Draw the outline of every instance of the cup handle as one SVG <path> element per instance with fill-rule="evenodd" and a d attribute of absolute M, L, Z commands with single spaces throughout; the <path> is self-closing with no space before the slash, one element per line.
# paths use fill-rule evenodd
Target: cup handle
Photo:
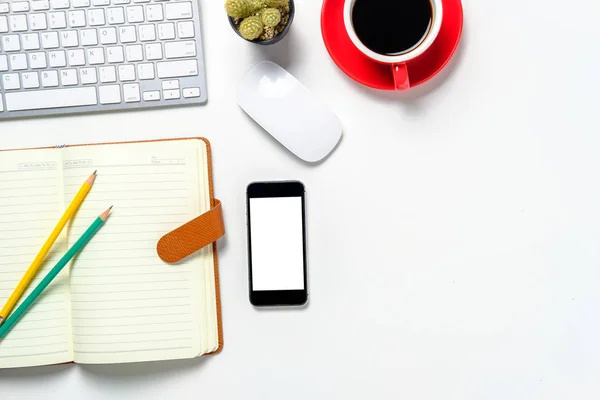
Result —
<path fill-rule="evenodd" d="M 395 90 L 398 92 L 403 92 L 410 89 L 410 80 L 406 63 L 400 63 L 398 64 L 393 64 L 392 67 L 393 79 L 394 77 Z"/>

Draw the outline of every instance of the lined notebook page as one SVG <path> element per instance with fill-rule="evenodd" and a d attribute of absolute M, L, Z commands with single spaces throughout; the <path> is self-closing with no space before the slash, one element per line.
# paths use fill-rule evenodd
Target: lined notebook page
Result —
<path fill-rule="evenodd" d="M 204 265 L 205 296 L 206 316 L 207 320 L 204 331 L 204 337 L 206 337 L 206 348 L 205 352 L 211 352 L 216 351 L 219 345 L 218 340 L 218 321 L 216 303 L 215 267 L 214 263 L 212 246 L 207 246 L 200 250 L 200 258 Z M 206 145 L 202 142 L 198 147 L 198 170 L 200 171 L 197 185 L 200 189 L 200 193 L 209 194 L 210 190 L 209 184 L 210 180 L 207 165 L 208 165 Z M 202 214 L 210 209 L 210 196 L 204 195 L 199 195 L 200 200 L 198 214 Z"/>
<path fill-rule="evenodd" d="M 205 351 L 206 341 L 206 285 L 201 254 L 180 264 L 168 266 L 159 259 L 156 252 L 156 244 L 161 236 L 201 213 L 197 146 L 203 141 L 184 141 L 74 147 L 64 149 L 65 168 L 64 172 L 65 198 L 72 196 L 80 180 L 92 169 L 98 169 L 98 176 L 92 190 L 77 216 L 69 233 L 69 243 L 74 242 L 99 213 L 114 204 L 113 212 L 105 225 L 74 261 L 71 270 L 71 295 L 74 356 L 76 363 L 110 363 L 144 361 L 195 357 Z"/>
<path fill-rule="evenodd" d="M 32 150 L 1 153 L 0 172 L 0 306 L 3 306 L 39 251 L 64 211 L 61 187 L 60 151 L 54 150 Z M 64 270 L 53 281 L 24 316 L 0 343 L 0 368 L 32 366 L 67 362 L 73 360 L 70 338 L 69 324 L 68 271 Z M 62 234 L 47 257 L 44 265 L 21 298 L 19 304 L 25 299 L 66 251 L 66 234 Z M 79 181 L 80 186 L 85 178 Z"/>

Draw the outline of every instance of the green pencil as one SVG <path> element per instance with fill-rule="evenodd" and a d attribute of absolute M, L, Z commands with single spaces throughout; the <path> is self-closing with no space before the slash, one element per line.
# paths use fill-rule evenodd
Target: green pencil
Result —
<path fill-rule="evenodd" d="M 112 206 L 99 216 L 57 263 L 47 275 L 43 279 L 26 299 L 21 304 L 4 322 L 0 327 L 0 339 L 4 338 L 14 325 L 18 322 L 39 296 L 64 267 L 76 254 L 82 250 L 102 226 L 107 219 L 112 207 Z"/>

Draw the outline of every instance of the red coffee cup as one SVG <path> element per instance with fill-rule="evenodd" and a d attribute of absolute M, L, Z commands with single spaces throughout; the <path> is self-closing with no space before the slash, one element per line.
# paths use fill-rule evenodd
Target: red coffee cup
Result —
<path fill-rule="evenodd" d="M 442 0 L 430 0 L 432 12 L 431 24 L 427 32 L 421 40 L 413 46 L 400 54 L 390 55 L 386 55 L 377 53 L 365 46 L 358 36 L 355 30 L 352 19 L 354 5 L 357 0 L 345 0 L 344 7 L 344 24 L 348 35 L 356 48 L 368 58 L 378 63 L 389 65 L 393 74 L 396 91 L 402 92 L 410 89 L 411 85 L 407 63 L 421 55 L 430 48 L 436 39 L 442 26 L 443 14 Z"/>

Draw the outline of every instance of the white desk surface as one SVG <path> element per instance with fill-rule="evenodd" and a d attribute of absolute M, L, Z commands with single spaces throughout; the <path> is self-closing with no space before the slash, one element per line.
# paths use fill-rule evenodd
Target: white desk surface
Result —
<path fill-rule="evenodd" d="M 209 105 L 201 107 L 0 122 L 0 148 L 203 135 L 213 144 L 216 195 L 223 201 L 228 235 L 219 247 L 225 346 L 221 355 L 198 360 L 133 365 L 81 366 L 71 365 L 0 371 L 0 398 L 5 399 L 346 399 L 597 399 L 600 395 L 600 290 L 600 172 L 599 74 L 600 1 L 584 0 L 573 3 L 555 0 L 465 1 L 465 29 L 460 50 L 448 69 L 432 82 L 404 96 L 362 88 L 340 72 L 327 55 L 320 33 L 320 0 L 297 0 L 297 15 L 289 37 L 274 47 L 264 48 L 244 42 L 229 29 L 221 0 L 201 0 L 208 67 Z M 251 180 L 300 179 L 307 185 L 308 209 L 310 306 L 302 310 L 257 311 L 248 303 L 244 189 Z M 266 58 L 278 62 L 295 75 L 330 106 L 343 122 L 345 137 L 336 152 L 322 165 L 308 166 L 297 160 L 247 118 L 235 103 L 235 85 L 250 65 Z"/>

